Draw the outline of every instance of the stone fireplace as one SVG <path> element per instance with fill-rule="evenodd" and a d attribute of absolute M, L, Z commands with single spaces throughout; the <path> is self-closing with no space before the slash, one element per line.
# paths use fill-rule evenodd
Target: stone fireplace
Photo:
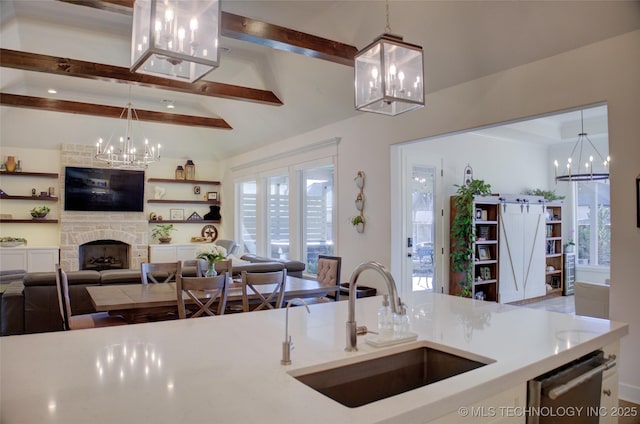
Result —
<path fill-rule="evenodd" d="M 94 270 L 123 269 L 128 269 L 129 253 L 129 245 L 125 243 L 115 240 L 99 240 L 87 243 L 79 245 L 79 265 L 81 270 Z"/>
<path fill-rule="evenodd" d="M 63 270 L 72 271 L 83 269 L 80 252 L 81 245 L 107 240 L 111 243 L 123 244 L 127 246 L 126 258 L 121 260 L 123 269 L 140 269 L 140 263 L 148 261 L 149 224 L 144 212 L 85 212 L 60 210 L 60 263 Z M 60 202 L 64 205 L 64 172 L 66 166 L 101 167 L 105 165 L 94 160 L 95 146 L 68 144 L 63 144 L 61 154 Z M 105 255 L 101 254 L 92 256 L 98 258 Z M 114 256 L 110 254 L 105 256 Z"/>

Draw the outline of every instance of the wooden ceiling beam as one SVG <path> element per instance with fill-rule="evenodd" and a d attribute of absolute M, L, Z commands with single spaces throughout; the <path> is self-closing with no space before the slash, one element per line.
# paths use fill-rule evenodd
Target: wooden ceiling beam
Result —
<path fill-rule="evenodd" d="M 250 18 L 221 11 L 221 35 L 228 38 L 241 40 L 276 49 L 329 61 L 353 67 L 355 55 L 358 51 L 356 47 L 342 43 Z M 124 14 L 132 15 L 134 0 L 58 0 L 60 1 Z"/>
<path fill-rule="evenodd" d="M 283 104 L 273 92 L 215 82 L 201 80 L 191 83 L 131 72 L 128 68 L 59 57 L 5 49 L 0 49 L 0 66 L 9 68 L 77 77 L 98 80 L 131 84 L 153 88 L 192 94 L 236 100 L 240 100 L 276 106 L 280 106 Z"/>
<path fill-rule="evenodd" d="M 353 67 L 355 55 L 358 51 L 356 47 L 301 32 L 250 18 L 232 14 L 222 11 L 221 35 L 226 37 L 250 42 L 280 50 L 303 55 Z"/>
<path fill-rule="evenodd" d="M 0 93 L 0 104 L 8 106 L 69 113 L 88 115 L 112 118 L 120 118 L 123 111 L 122 107 L 109 106 L 79 102 L 61 100 L 19 95 L 4 93 Z M 136 109 L 137 116 L 139 121 L 154 122 L 159 123 L 220 129 L 233 129 L 224 119 L 175 114 Z"/>

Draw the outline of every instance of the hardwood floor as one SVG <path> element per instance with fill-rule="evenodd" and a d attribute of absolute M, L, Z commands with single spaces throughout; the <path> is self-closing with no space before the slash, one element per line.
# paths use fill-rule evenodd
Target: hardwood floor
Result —
<path fill-rule="evenodd" d="M 620 412 L 621 416 L 619 417 L 618 424 L 640 424 L 640 405 L 629 402 L 623 400 L 619 400 L 619 404 Z"/>

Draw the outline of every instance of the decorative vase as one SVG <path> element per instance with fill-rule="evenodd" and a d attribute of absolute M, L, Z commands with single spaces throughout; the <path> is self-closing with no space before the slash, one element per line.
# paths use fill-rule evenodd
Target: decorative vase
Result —
<path fill-rule="evenodd" d="M 364 207 L 364 196 L 362 193 L 358 193 L 357 198 L 356 196 L 355 204 L 356 208 L 358 211 L 362 211 Z"/>
<path fill-rule="evenodd" d="M 363 171 L 358 171 L 356 176 L 354 179 L 355 182 L 358 189 L 363 189 L 364 185 L 365 176 Z"/>
<path fill-rule="evenodd" d="M 188 180 L 195 180 L 195 165 L 193 161 L 188 159 L 184 166 L 185 170 L 185 179 Z"/>
<path fill-rule="evenodd" d="M 181 166 L 177 166 L 175 172 L 175 179 L 178 180 L 184 180 L 185 178 L 184 168 Z"/>
<path fill-rule="evenodd" d="M 169 244 L 171 242 L 171 238 L 169 237 L 163 238 L 165 237 L 158 239 L 161 245 L 162 244 Z"/>
<path fill-rule="evenodd" d="M 35 219 L 44 219 L 46 217 L 47 213 L 31 213 L 31 216 Z"/>
<path fill-rule="evenodd" d="M 363 233 L 364 231 L 364 223 L 360 222 L 356 224 L 356 229 L 358 233 Z"/>
<path fill-rule="evenodd" d="M 7 172 L 15 172 L 17 164 L 14 156 L 8 156 L 7 160 L 5 163 L 5 167 Z"/>
<path fill-rule="evenodd" d="M 209 262 L 208 264 L 208 268 L 205 274 L 206 277 L 211 277 L 219 275 L 215 269 L 215 262 Z"/>

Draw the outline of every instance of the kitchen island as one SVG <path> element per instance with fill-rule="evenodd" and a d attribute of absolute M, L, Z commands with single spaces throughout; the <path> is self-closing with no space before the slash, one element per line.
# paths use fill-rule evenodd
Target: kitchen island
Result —
<path fill-rule="evenodd" d="M 0 421 L 4 423 L 183 423 L 204 422 L 227 423 L 290 423 L 459 422 L 525 422 L 524 418 L 516 407 L 525 406 L 526 381 L 597 349 L 615 345 L 629 331 L 626 324 L 599 319 L 562 314 L 436 294 L 416 294 L 410 305 L 411 330 L 419 335 L 416 343 L 487 359 L 487 365 L 450 378 L 357 408 L 349 408 L 319 393 L 292 377 L 289 373 L 334 361 L 350 361 L 387 349 L 398 349 L 404 347 L 376 348 L 364 342 L 367 336 L 358 337 L 358 352 L 344 352 L 348 301 L 313 305 L 310 314 L 301 306 L 289 310 L 289 333 L 296 347 L 291 353 L 292 365 L 280 365 L 285 329 L 285 310 L 263 311 L 179 321 L 168 321 L 98 329 L 13 336 L 0 338 L 1 391 Z M 356 318 L 358 324 L 374 328 L 382 296 L 357 299 Z M 480 420 L 460 412 L 460 406 L 485 405 L 494 416 Z"/>

